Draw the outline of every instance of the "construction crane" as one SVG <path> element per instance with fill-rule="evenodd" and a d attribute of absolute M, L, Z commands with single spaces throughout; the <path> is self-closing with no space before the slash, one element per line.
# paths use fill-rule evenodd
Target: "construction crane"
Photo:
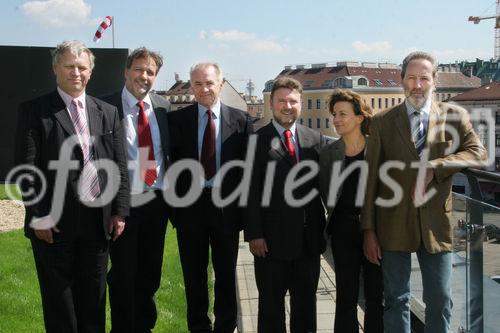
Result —
<path fill-rule="evenodd" d="M 496 23 L 495 24 L 495 45 L 494 56 L 496 61 L 498 61 L 500 57 L 500 0 L 496 0 L 496 15 L 494 16 L 469 16 L 468 21 L 470 21 L 474 23 L 474 24 L 478 24 L 482 20 L 491 19 L 495 19 Z"/>

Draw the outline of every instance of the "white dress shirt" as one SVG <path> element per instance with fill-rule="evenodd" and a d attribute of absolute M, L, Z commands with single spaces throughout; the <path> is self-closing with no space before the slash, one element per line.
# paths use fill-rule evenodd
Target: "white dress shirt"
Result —
<path fill-rule="evenodd" d="M 137 106 L 138 100 L 124 87 L 122 91 L 123 122 L 125 133 L 128 157 L 128 165 L 130 185 L 130 190 L 131 194 L 139 194 L 146 191 L 157 190 L 165 190 L 163 178 L 165 169 L 160 133 L 157 120 L 154 111 L 149 94 L 143 99 L 144 103 L 144 110 L 149 122 L 151 133 L 156 164 L 157 178 L 151 186 L 147 186 L 144 181 L 140 176 L 140 170 L 138 148 L 138 137 L 137 132 L 139 107 Z"/>

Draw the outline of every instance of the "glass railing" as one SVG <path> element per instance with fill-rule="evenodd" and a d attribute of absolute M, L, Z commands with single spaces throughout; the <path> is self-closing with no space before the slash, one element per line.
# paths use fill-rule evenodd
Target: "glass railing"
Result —
<path fill-rule="evenodd" d="M 451 328 L 450 332 L 469 333 L 500 333 L 500 208 L 488 203 L 493 201 L 484 198 L 480 188 L 500 185 L 500 177 L 495 174 L 482 171 L 469 170 L 463 173 L 467 176 L 469 195 L 453 193 L 453 207 L 452 214 L 454 242 L 453 247 L 453 282 L 452 286 L 453 294 L 453 312 Z M 417 321 L 424 322 L 425 318 L 424 312 L 425 306 L 422 300 L 422 290 L 421 277 L 417 259 L 413 256 L 412 265 L 412 312 Z"/>

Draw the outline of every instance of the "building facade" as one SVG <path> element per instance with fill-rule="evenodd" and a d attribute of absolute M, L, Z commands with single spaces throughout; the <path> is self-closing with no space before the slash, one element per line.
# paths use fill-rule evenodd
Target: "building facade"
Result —
<path fill-rule="evenodd" d="M 401 81 L 401 70 L 400 66 L 388 63 L 348 62 L 338 62 L 334 65 L 326 64 L 318 64 L 286 66 L 282 72 L 277 75 L 275 79 L 285 76 L 291 77 L 301 82 L 304 88 L 301 117 L 299 122 L 311 128 L 319 130 L 322 134 L 330 136 L 337 136 L 333 126 L 331 116 L 328 111 L 328 99 L 334 89 L 350 89 L 360 94 L 375 113 L 395 106 L 403 102 L 405 98 Z M 459 71 L 444 73 L 439 72 L 435 98 L 439 100 L 448 99 L 463 92 L 480 86 L 480 80 L 476 77 L 468 77 Z M 269 101 L 270 93 L 274 80 L 270 80 L 266 84 L 263 92 L 264 100 L 264 117 L 268 120 L 272 118 Z"/>

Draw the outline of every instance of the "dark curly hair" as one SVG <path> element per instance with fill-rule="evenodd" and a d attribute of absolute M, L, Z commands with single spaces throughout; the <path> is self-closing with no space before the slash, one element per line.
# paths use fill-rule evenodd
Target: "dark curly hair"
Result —
<path fill-rule="evenodd" d="M 338 102 L 347 102 L 352 103 L 355 115 L 360 115 L 365 118 L 361 124 L 361 132 L 365 135 L 370 135 L 370 127 L 372 119 L 373 113 L 371 107 L 367 105 L 361 96 L 357 93 L 347 89 L 335 89 L 330 96 L 328 100 L 328 108 L 329 112 L 333 115 L 334 105 Z"/>

